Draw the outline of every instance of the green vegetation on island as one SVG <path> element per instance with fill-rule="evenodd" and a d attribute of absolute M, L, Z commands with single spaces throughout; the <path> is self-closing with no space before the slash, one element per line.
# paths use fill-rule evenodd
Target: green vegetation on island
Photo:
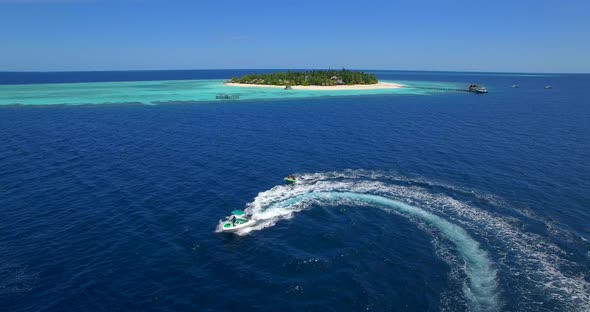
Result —
<path fill-rule="evenodd" d="M 333 70 L 318 70 L 299 72 L 281 72 L 265 74 L 251 74 L 240 77 L 233 77 L 228 82 L 232 83 L 266 85 L 278 85 L 283 86 L 287 85 L 316 86 L 354 85 L 361 84 L 367 85 L 372 84 L 377 84 L 378 81 L 375 75 L 362 72 L 352 71 L 343 69 L 339 71 Z"/>

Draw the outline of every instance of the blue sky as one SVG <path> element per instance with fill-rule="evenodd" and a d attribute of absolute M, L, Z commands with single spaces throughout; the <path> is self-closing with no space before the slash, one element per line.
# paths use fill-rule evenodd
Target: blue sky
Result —
<path fill-rule="evenodd" d="M 0 71 L 120 70 L 159 69 L 274 68 L 331 68 L 482 71 L 532 72 L 590 72 L 590 1 L 528 1 L 440 1 L 436 0 L 398 1 L 342 0 L 338 1 L 306 0 L 275 1 L 190 0 L 0 0 Z"/>

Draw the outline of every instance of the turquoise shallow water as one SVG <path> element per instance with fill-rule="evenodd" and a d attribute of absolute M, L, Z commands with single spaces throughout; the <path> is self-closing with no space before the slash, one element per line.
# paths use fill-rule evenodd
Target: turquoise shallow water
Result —
<path fill-rule="evenodd" d="M 9 85 L 0 85 L 0 105 L 38 105 L 75 104 L 103 104 L 126 103 L 157 104 L 169 102 L 215 101 L 218 94 L 227 94 L 236 95 L 245 100 L 297 98 L 328 96 L 372 95 L 381 94 L 428 94 L 427 90 L 410 88 L 396 89 L 356 90 L 320 90 L 316 91 L 298 90 L 285 91 L 279 88 L 261 88 L 226 86 L 223 79 L 208 79 L 204 80 L 173 80 L 75 83 L 35 84 Z M 419 85 L 453 87 L 448 84 L 425 82 Z"/>

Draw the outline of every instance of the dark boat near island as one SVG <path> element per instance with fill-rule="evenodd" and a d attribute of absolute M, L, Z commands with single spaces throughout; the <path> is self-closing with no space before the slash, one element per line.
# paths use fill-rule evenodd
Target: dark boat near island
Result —
<path fill-rule="evenodd" d="M 478 84 L 471 84 L 468 89 L 469 92 L 478 93 L 488 93 L 488 91 L 485 87 L 477 85 Z"/>
<path fill-rule="evenodd" d="M 216 99 L 221 100 L 235 100 L 239 99 L 239 96 L 234 94 L 218 94 L 217 96 L 216 94 Z"/>

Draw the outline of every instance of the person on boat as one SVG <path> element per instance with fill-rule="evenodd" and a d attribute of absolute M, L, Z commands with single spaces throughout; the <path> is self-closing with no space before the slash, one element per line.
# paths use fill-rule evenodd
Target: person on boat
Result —
<path fill-rule="evenodd" d="M 236 218 L 236 217 L 234 214 L 231 219 L 232 225 L 233 226 L 235 226 Z"/>

